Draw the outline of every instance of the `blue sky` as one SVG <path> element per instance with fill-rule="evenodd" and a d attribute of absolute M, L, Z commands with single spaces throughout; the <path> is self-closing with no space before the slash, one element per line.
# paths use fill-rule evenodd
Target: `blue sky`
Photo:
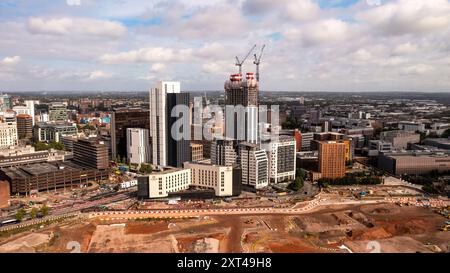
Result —
<path fill-rule="evenodd" d="M 266 47 L 261 67 L 261 89 L 266 90 L 319 91 L 450 91 L 450 53 L 450 2 L 446 0 L 423 1 L 419 0 L 215 0 L 208 1 L 196 0 L 2 0 L 0 7 L 0 91 L 41 90 L 147 90 L 159 79 L 181 81 L 184 90 L 221 90 L 229 75 L 238 71 L 234 64 L 235 56 L 242 56 L 255 44 Z M 244 71 L 254 71 L 253 59 L 244 65 Z"/>

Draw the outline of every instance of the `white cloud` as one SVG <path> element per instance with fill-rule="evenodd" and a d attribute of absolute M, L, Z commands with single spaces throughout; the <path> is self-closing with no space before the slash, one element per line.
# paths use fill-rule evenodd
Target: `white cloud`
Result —
<path fill-rule="evenodd" d="M 112 76 L 112 74 L 99 70 L 95 70 L 90 73 L 87 79 L 90 80 L 95 80 L 100 79 L 111 78 Z"/>
<path fill-rule="evenodd" d="M 177 50 L 169 48 L 157 47 L 150 47 L 114 54 L 105 54 L 99 57 L 101 62 L 108 64 L 115 64 L 147 62 L 177 62 L 184 61 L 190 58 L 192 54 L 192 50 L 188 49 Z"/>
<path fill-rule="evenodd" d="M 28 19 L 27 28 L 31 34 L 59 35 L 76 35 L 74 34 L 83 35 L 104 37 L 116 39 L 126 34 L 127 30 L 122 24 L 117 22 L 94 19 L 84 18 L 65 17 L 53 19 L 46 19 L 39 17 L 33 17 Z"/>
<path fill-rule="evenodd" d="M 161 63 L 154 63 L 151 67 L 151 72 L 158 73 L 160 73 L 166 71 L 166 67 L 167 68 L 165 64 Z"/>
<path fill-rule="evenodd" d="M 407 43 L 401 44 L 395 47 L 394 51 L 393 52 L 398 55 L 406 55 L 416 53 L 418 50 L 418 46 L 409 42 Z"/>
<path fill-rule="evenodd" d="M 402 71 L 404 75 L 421 75 L 429 72 L 434 70 L 435 69 L 431 66 L 426 64 L 416 64 L 418 65 L 409 66 L 403 69 Z"/>
<path fill-rule="evenodd" d="M 21 57 L 19 56 L 15 56 L 11 57 L 5 57 L 1 62 L 1 64 L 6 65 L 14 65 L 18 64 L 21 60 Z"/>
<path fill-rule="evenodd" d="M 431 32 L 447 29 L 450 25 L 450 3 L 446 0 L 435 0 L 431 1 L 415 0 L 400 0 L 376 7 L 360 13 L 357 16 L 358 19 L 389 35 L 400 35 L 413 33 L 420 34 L 427 34 Z"/>
<path fill-rule="evenodd" d="M 285 16 L 293 20 L 302 21 L 309 20 L 317 18 L 320 12 L 320 8 L 317 4 L 310 0 L 290 0 L 285 6 L 285 7 L 283 15 L 287 15 Z"/>
<path fill-rule="evenodd" d="M 81 0 L 66 0 L 67 5 L 72 6 L 80 6 L 82 4 Z"/>
<path fill-rule="evenodd" d="M 318 21 L 304 25 L 304 27 L 300 28 L 291 28 L 284 32 L 285 37 L 290 40 L 298 40 L 302 42 L 305 46 L 312 46 L 324 44 L 329 43 L 340 42 L 344 41 L 349 38 L 351 34 L 349 26 L 344 22 L 340 20 L 334 19 L 327 19 L 325 20 Z"/>

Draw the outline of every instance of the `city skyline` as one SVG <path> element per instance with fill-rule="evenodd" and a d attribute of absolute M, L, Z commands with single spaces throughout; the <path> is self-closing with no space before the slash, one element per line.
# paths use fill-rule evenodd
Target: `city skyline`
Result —
<path fill-rule="evenodd" d="M 261 91 L 390 91 L 449 92 L 450 61 L 448 57 L 450 30 L 450 2 L 446 0 L 427 1 L 409 0 L 388 1 L 362 0 L 321 1 L 305 0 L 300 1 L 288 0 L 279 1 L 255 0 L 185 1 L 109 1 L 77 0 L 43 1 L 8 1 L 1 2 L 0 17 L 0 78 L 2 92 L 27 91 L 62 91 L 66 90 L 91 91 L 149 90 L 157 79 L 182 81 L 185 90 L 221 90 L 224 80 L 239 69 L 233 64 L 235 56 L 242 58 L 254 43 L 258 45 L 255 54 L 264 43 L 266 47 L 261 64 Z M 244 72 L 256 72 L 251 55 L 244 65 Z"/>

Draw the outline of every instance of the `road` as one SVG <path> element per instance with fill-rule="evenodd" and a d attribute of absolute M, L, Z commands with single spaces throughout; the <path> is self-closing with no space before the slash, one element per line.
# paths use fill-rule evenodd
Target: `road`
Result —
<path fill-rule="evenodd" d="M 93 219 L 97 218 L 103 221 L 108 220 L 144 219 L 149 218 L 187 218 L 220 215 L 266 215 L 275 214 L 279 215 L 281 214 L 290 215 L 307 213 L 320 206 L 340 204 L 338 205 L 355 204 L 371 204 L 384 203 L 384 200 L 370 200 L 364 201 L 354 200 L 350 200 L 339 202 L 334 202 L 324 198 L 320 198 L 304 203 L 302 207 L 297 205 L 290 208 L 256 207 L 254 208 L 235 208 L 201 209 L 160 210 L 151 210 L 137 211 L 133 210 L 123 211 L 110 211 L 89 213 L 89 218 Z"/>

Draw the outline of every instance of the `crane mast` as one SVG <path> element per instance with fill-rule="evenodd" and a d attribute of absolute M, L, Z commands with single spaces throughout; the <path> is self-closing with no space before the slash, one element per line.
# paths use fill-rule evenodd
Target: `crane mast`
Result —
<path fill-rule="evenodd" d="M 236 57 L 236 66 L 240 67 L 239 68 L 239 74 L 242 75 L 242 67 L 243 65 L 250 55 L 254 50 L 256 47 L 256 46 L 255 44 L 243 59 L 241 62 L 237 56 Z"/>
<path fill-rule="evenodd" d="M 261 49 L 261 51 L 259 56 L 258 58 L 256 54 L 254 54 L 254 62 L 253 62 L 256 66 L 256 78 L 259 83 L 260 75 L 259 70 L 259 66 L 261 62 L 261 60 L 265 47 L 265 45 L 263 45 Z"/>

